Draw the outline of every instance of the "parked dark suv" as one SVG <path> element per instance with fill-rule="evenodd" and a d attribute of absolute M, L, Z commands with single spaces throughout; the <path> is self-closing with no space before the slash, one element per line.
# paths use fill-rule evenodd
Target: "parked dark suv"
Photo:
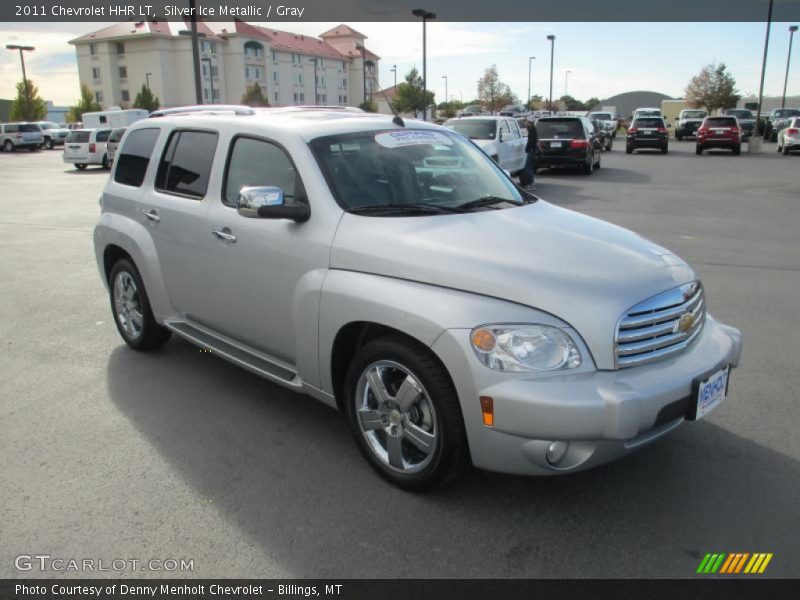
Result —
<path fill-rule="evenodd" d="M 707 117 L 703 122 L 697 133 L 696 155 L 700 155 L 705 150 L 713 148 L 722 148 L 732 150 L 733 154 L 740 154 L 742 133 L 737 118 L 732 116 L 718 116 L 716 117 Z"/>
<path fill-rule="evenodd" d="M 552 116 L 540 118 L 536 121 L 535 126 L 538 137 L 539 155 L 536 168 L 569 167 L 579 167 L 587 174 L 591 174 L 595 168 L 601 167 L 602 143 L 595 133 L 595 128 L 587 117 Z"/>
<path fill-rule="evenodd" d="M 755 116 L 749 109 L 727 109 L 722 112 L 722 116 L 732 116 L 737 118 L 740 127 L 742 131 L 742 139 L 745 139 L 753 135 L 755 130 Z"/>
<path fill-rule="evenodd" d="M 648 117 L 639 117 L 635 119 L 628 130 L 626 144 L 626 153 L 631 155 L 634 150 L 645 148 L 658 149 L 665 154 L 668 152 L 668 147 L 669 135 L 666 126 L 662 117 Z"/>

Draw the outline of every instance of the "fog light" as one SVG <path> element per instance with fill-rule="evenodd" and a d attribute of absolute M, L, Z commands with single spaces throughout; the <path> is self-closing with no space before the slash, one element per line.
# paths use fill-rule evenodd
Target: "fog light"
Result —
<path fill-rule="evenodd" d="M 551 443 L 548 447 L 546 453 L 546 459 L 549 464 L 555 466 L 564 458 L 569 448 L 569 442 L 563 441 L 557 441 Z"/>

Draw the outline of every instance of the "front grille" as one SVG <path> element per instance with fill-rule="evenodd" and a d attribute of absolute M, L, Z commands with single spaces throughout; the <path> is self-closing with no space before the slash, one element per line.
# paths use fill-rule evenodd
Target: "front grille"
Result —
<path fill-rule="evenodd" d="M 703 289 L 700 282 L 692 282 L 650 298 L 629 309 L 618 323 L 615 343 L 617 368 L 637 366 L 657 361 L 682 352 L 697 338 L 705 322 L 705 306 Z"/>

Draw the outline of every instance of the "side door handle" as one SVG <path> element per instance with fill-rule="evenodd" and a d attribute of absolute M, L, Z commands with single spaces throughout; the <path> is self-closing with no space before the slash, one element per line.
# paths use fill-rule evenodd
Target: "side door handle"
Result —
<path fill-rule="evenodd" d="M 232 243 L 234 243 L 237 241 L 237 237 L 231 233 L 229 229 L 225 228 L 222 230 L 213 230 L 212 234 L 219 239 Z"/>
<path fill-rule="evenodd" d="M 151 210 L 144 213 L 145 217 L 152 222 L 160 222 L 161 219 L 158 213 L 155 209 L 151 209 Z"/>

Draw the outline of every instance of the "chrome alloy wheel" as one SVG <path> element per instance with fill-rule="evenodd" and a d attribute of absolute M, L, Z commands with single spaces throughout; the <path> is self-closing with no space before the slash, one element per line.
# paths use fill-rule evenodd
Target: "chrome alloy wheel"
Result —
<path fill-rule="evenodd" d="M 120 325 L 128 337 L 135 339 L 141 335 L 144 321 L 143 312 L 137 285 L 132 275 L 126 271 L 121 271 L 116 276 L 113 289 L 114 311 Z"/>
<path fill-rule="evenodd" d="M 371 364 L 364 370 L 358 380 L 355 397 L 356 413 L 361 431 L 372 453 L 383 463 L 395 471 L 408 474 L 417 472 L 425 468 L 433 458 L 440 442 L 434 406 L 428 394 L 417 377 L 401 364 L 391 361 L 383 360 Z"/>

